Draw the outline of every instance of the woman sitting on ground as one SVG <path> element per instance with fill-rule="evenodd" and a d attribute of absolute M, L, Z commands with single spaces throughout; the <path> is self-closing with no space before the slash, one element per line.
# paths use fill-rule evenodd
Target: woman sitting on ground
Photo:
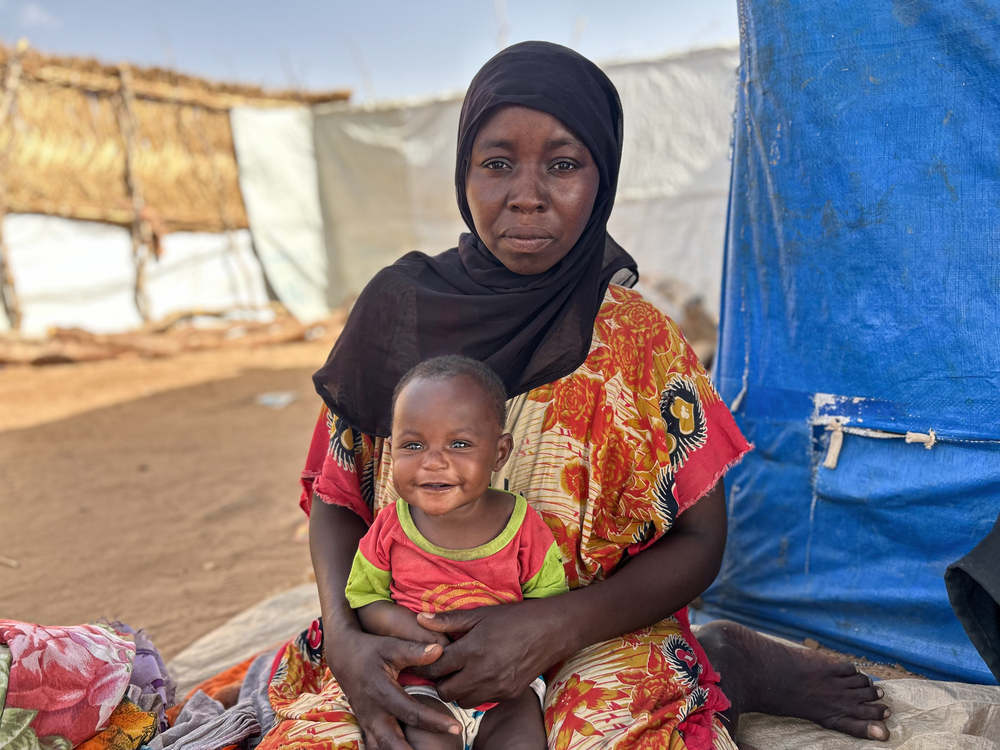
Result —
<path fill-rule="evenodd" d="M 543 719 L 552 748 L 732 748 L 740 710 L 799 716 L 857 736 L 888 738 L 877 689 L 851 666 L 777 645 L 734 623 L 715 623 L 692 634 L 686 606 L 712 582 L 720 566 L 727 526 L 722 474 L 750 448 L 677 327 L 626 285 L 636 279 L 635 262 L 607 234 L 621 159 L 622 113 L 615 87 L 595 65 L 567 48 L 533 41 L 508 48 L 489 61 L 472 82 L 461 113 L 456 181 L 460 210 L 469 229 L 456 248 L 433 257 L 413 252 L 378 274 L 360 297 L 342 335 L 315 381 L 327 405 L 318 422 L 303 479 L 303 506 L 310 515 L 310 541 L 324 621 L 285 648 L 270 693 L 279 722 L 260 747 L 357 747 L 363 735 L 368 748 L 406 748 L 399 723 L 447 733 L 455 720 L 403 693 L 395 678 L 407 666 L 435 681 L 440 698 L 469 707 L 519 696 L 540 673 L 549 677 Z M 514 440 L 510 461 L 494 477 L 493 486 L 523 495 L 551 529 L 559 545 L 571 592 L 550 598 L 442 613 L 420 621 L 428 630 L 424 643 L 364 633 L 343 592 L 359 541 L 377 513 L 395 502 L 387 438 L 392 391 L 400 376 L 424 358 L 459 353 L 487 363 L 502 378 L 511 397 L 507 428 Z M 466 635 L 442 648 L 438 632 Z"/>

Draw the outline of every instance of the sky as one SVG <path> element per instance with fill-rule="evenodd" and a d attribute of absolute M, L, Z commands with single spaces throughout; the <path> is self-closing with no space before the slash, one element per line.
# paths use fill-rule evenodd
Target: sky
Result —
<path fill-rule="evenodd" d="M 317 90 L 351 88 L 354 101 L 420 96 L 464 89 L 480 66 L 504 44 L 540 38 L 569 45 L 597 62 L 655 57 L 683 50 L 734 42 L 738 39 L 736 0 L 367 0 L 341 1 L 271 0 L 0 0 L 0 40 L 9 45 L 24 37 L 35 48 L 45 52 L 95 57 L 107 63 L 126 61 L 136 65 L 170 67 L 198 76 L 275 88 L 296 87 Z"/>

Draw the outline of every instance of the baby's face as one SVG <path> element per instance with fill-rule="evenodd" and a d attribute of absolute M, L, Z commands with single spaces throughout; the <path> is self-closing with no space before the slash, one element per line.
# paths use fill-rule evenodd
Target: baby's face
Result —
<path fill-rule="evenodd" d="M 440 516 L 475 502 L 487 491 L 494 470 L 499 469 L 503 462 L 499 454 L 502 431 L 482 389 L 471 379 L 464 376 L 442 380 L 415 379 L 405 386 L 396 401 L 391 442 L 394 487 L 404 501 L 431 516 Z"/>

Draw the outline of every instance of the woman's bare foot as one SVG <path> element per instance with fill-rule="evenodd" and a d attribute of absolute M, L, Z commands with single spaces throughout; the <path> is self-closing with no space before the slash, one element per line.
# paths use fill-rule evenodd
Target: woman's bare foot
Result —
<path fill-rule="evenodd" d="M 737 623 L 719 620 L 698 629 L 697 637 L 721 679 L 720 686 L 733 705 L 723 715 L 728 721 L 730 733 L 735 738 L 739 715 L 748 711 L 805 719 L 852 736 L 887 741 L 890 735 L 884 721 L 890 715 L 886 705 L 872 702 L 884 697 L 882 689 L 874 686 L 870 678 L 848 662 L 833 661 L 810 650 L 790 647 L 763 636 Z"/>

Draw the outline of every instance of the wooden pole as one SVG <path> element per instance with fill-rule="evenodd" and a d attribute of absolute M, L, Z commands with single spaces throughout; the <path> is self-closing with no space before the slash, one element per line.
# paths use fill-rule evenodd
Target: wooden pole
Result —
<path fill-rule="evenodd" d="M 127 191 L 131 199 L 134 216 L 131 228 L 132 248 L 136 274 L 134 288 L 134 298 L 136 306 L 144 323 L 148 323 L 150 319 L 149 303 L 145 285 L 146 266 L 155 246 L 151 227 L 144 217 L 145 204 L 140 183 L 136 174 L 137 147 L 136 140 L 137 123 L 134 111 L 134 98 L 131 69 L 128 65 L 123 64 L 119 66 L 120 87 L 117 110 L 119 126 L 125 143 L 125 178 Z"/>
<path fill-rule="evenodd" d="M 0 302 L 11 328 L 16 331 L 20 330 L 22 319 L 22 313 L 13 276 L 8 259 L 9 253 L 3 237 L 3 220 L 6 214 L 6 175 L 8 171 L 8 159 L 13 143 L 13 128 L 11 127 L 9 139 L 0 159 Z M 26 40 L 20 40 L 17 45 L 14 54 L 9 58 L 0 101 L 0 131 L 10 119 L 15 105 L 17 90 L 21 82 L 22 70 L 21 58 L 28 47 Z"/>

